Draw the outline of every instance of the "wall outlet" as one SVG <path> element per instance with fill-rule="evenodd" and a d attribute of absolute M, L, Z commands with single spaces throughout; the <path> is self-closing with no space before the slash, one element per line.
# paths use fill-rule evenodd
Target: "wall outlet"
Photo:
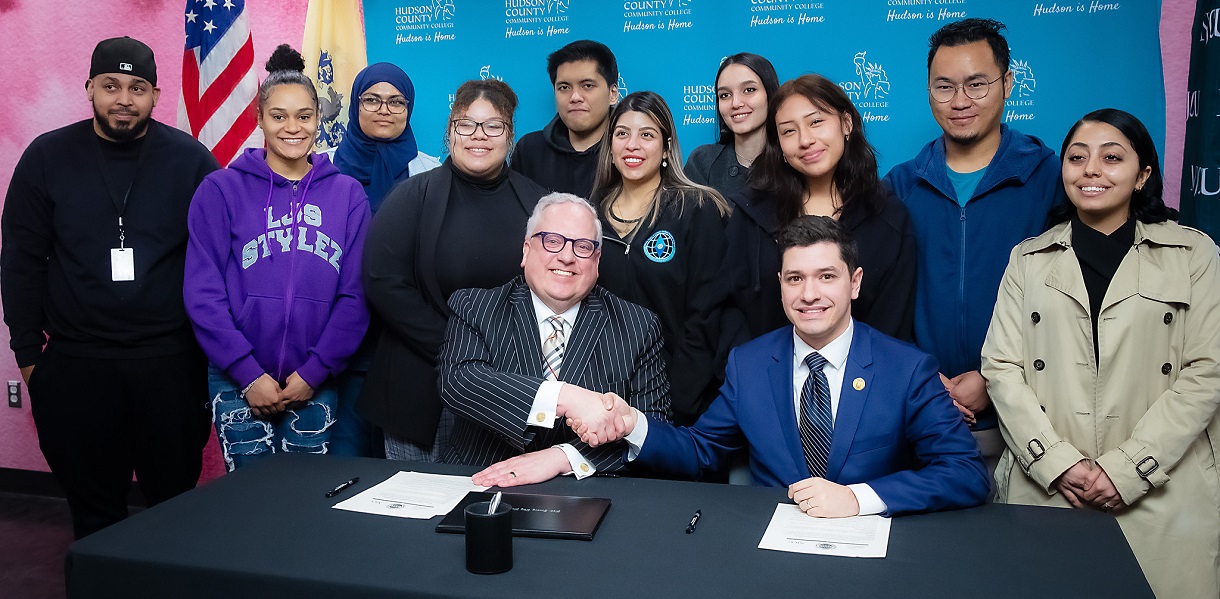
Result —
<path fill-rule="evenodd" d="M 12 408 L 21 408 L 21 381 L 11 380 L 8 383 L 8 406 Z"/>

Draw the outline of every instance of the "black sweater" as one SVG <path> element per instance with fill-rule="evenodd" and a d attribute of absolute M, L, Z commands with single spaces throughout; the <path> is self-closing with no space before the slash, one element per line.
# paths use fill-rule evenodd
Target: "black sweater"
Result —
<path fill-rule="evenodd" d="M 619 297 L 647 308 L 658 315 L 665 343 L 664 353 L 670 382 L 674 422 L 690 425 L 715 399 L 724 365 L 724 357 L 716 351 L 721 346 L 719 323 L 723 296 L 717 295 L 720 264 L 725 250 L 724 224 L 711 198 L 704 198 L 701 207 L 689 201 L 683 210 L 670 193 L 664 193 L 660 199 L 662 207 L 655 224 L 642 223 L 629 244 L 620 239 L 603 215 L 604 238 L 599 268 L 599 284 Z M 657 242 L 662 240 L 673 246 L 658 248 Z"/>
<path fill-rule="evenodd" d="M 84 120 L 39 136 L 24 152 L 13 174 L 3 209 L 0 278 L 5 321 L 10 330 L 10 344 L 20 367 L 36 364 L 46 337 L 62 352 L 83 357 L 142 358 L 176 353 L 190 349 L 195 341 L 183 305 L 183 269 L 187 235 L 186 219 L 189 203 L 199 182 L 219 165 L 203 145 L 183 132 L 151 120 L 123 213 L 126 247 L 134 250 L 135 281 L 112 281 L 111 249 L 119 247 L 118 220 L 123 197 L 109 194 L 100 139 L 94 131 L 91 120 Z"/>

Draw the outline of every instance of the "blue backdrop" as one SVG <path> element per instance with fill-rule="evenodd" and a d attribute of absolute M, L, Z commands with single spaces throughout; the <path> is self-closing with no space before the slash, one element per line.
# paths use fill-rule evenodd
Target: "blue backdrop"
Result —
<path fill-rule="evenodd" d="M 940 133 L 928 109 L 926 57 L 928 36 L 946 23 L 966 17 L 990 17 L 1007 24 L 1015 84 L 1003 118 L 1012 126 L 1038 137 L 1057 150 L 1069 126 L 1084 113 L 1106 106 L 1126 109 L 1142 119 L 1164 152 L 1164 95 L 1158 32 L 1160 1 L 881 0 L 364 0 L 368 60 L 396 62 L 410 74 L 418 92 L 412 122 L 421 150 L 439 156 L 452 94 L 465 79 L 495 77 L 511 85 L 518 95 L 517 136 L 540 128 L 555 115 L 553 95 L 545 67 L 545 55 L 573 40 L 594 38 L 615 51 L 620 67 L 620 92 L 653 89 L 666 99 L 674 113 L 684 154 L 716 139 L 714 77 L 721 57 L 743 51 L 759 53 L 774 62 L 781 81 L 814 71 L 838 83 L 854 101 L 865 119 L 867 135 L 879 151 L 882 175 Z"/>

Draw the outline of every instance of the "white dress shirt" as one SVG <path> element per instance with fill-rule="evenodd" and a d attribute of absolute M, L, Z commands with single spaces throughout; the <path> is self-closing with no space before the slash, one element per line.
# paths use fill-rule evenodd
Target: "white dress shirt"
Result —
<path fill-rule="evenodd" d="M 564 382 L 547 380 L 541 383 L 526 421 L 527 425 L 543 428 L 553 428 L 557 419 L 557 401 Z M 575 447 L 567 443 L 555 445 L 564 452 L 572 468 L 571 472 L 579 480 L 592 475 L 597 471 L 594 465 L 586 460 Z M 532 300 L 540 342 L 544 342 L 546 338 L 554 333 L 554 329 L 547 319 L 555 315 L 531 290 L 530 294 Z M 566 323 L 565 356 L 567 343 L 571 338 L 573 327 L 579 313 L 580 304 L 578 303 L 571 308 L 558 316 L 562 317 Z M 563 371 L 562 365 L 560 369 L 561 375 Z"/>

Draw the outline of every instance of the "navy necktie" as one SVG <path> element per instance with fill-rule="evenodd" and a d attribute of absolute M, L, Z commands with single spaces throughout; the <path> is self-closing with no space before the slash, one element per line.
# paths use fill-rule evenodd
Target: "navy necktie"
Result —
<path fill-rule="evenodd" d="M 801 416 L 799 430 L 807 464 L 812 476 L 825 478 L 833 431 L 830 390 L 823 368 L 827 364 L 827 360 L 815 351 L 806 356 L 804 362 L 810 368 L 810 373 L 803 387 L 801 397 Z"/>

